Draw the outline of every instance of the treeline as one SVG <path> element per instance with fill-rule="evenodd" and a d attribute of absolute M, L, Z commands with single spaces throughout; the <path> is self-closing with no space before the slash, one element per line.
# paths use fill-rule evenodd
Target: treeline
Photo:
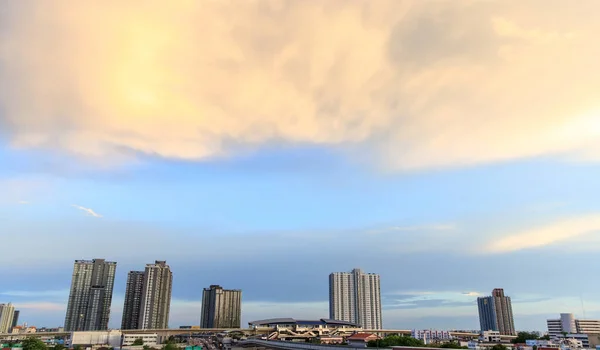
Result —
<path fill-rule="evenodd" d="M 460 349 L 467 349 L 467 347 L 463 347 L 458 343 L 454 341 L 447 342 L 442 344 L 426 344 L 421 340 L 409 336 L 403 335 L 389 335 L 382 339 L 368 341 L 367 345 L 368 347 L 383 348 L 394 346 L 421 347 L 435 347 L 439 348 Z"/>

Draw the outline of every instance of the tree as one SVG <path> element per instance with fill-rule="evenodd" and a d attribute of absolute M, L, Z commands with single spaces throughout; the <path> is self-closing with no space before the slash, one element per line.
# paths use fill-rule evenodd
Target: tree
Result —
<path fill-rule="evenodd" d="M 517 344 L 527 343 L 525 342 L 528 340 L 535 340 L 539 338 L 538 334 L 534 332 L 519 332 L 516 338 L 512 340 L 512 343 Z"/>
<path fill-rule="evenodd" d="M 54 350 L 64 350 L 65 348 L 65 346 L 61 344 L 57 344 L 54 346 Z"/>
<path fill-rule="evenodd" d="M 132 345 L 135 346 L 139 346 L 144 345 L 143 339 L 142 338 L 139 338 L 135 339 Z"/>
<path fill-rule="evenodd" d="M 507 347 L 501 344 L 498 344 L 494 345 L 494 346 L 489 349 L 491 350 L 508 350 Z"/>
<path fill-rule="evenodd" d="M 374 340 L 368 342 L 367 345 L 369 347 L 378 347 L 382 348 L 394 346 L 401 346 L 420 347 L 424 347 L 425 345 L 421 340 L 407 336 L 403 335 L 391 335 L 382 339 Z"/>
<path fill-rule="evenodd" d="M 551 335 L 547 334 L 539 338 L 541 340 L 547 340 L 549 341 L 550 340 L 550 336 Z"/>
<path fill-rule="evenodd" d="M 164 350 L 178 350 L 178 348 L 175 344 L 168 342 L 170 343 L 165 344 L 163 348 L 161 349 Z"/>
<path fill-rule="evenodd" d="M 29 337 L 24 340 L 23 340 L 22 344 L 23 350 L 47 350 L 47 346 L 46 345 L 41 339 L 32 337 Z"/>
<path fill-rule="evenodd" d="M 74 345 L 73 348 L 73 350 L 83 350 L 83 347 L 80 345 Z"/>

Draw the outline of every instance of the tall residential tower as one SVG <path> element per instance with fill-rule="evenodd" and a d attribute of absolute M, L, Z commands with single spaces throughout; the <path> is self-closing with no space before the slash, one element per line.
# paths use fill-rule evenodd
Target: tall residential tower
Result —
<path fill-rule="evenodd" d="M 205 288 L 203 292 L 202 305 L 201 328 L 240 328 L 241 324 L 241 290 L 226 290 L 217 285 L 211 285 L 210 288 Z"/>
<path fill-rule="evenodd" d="M 360 325 L 365 329 L 382 329 L 381 303 L 380 290 L 380 278 L 378 274 L 368 273 L 364 273 L 359 269 L 355 269 L 350 272 L 337 272 L 330 274 L 329 278 L 330 300 L 329 306 L 331 319 L 339 320 L 356 323 Z"/>
<path fill-rule="evenodd" d="M 128 276 L 121 329 L 164 329 L 168 327 L 172 285 L 172 273 L 165 261 L 155 261 L 155 264 L 147 264 L 145 271 L 130 271 Z"/>
<path fill-rule="evenodd" d="M 497 331 L 502 335 L 516 335 L 512 309 L 511 298 L 504 295 L 504 290 L 499 288 L 494 289 L 491 296 L 483 297 L 478 297 L 478 305 L 481 331 L 489 331 L 487 330 Z"/>
<path fill-rule="evenodd" d="M 10 333 L 12 329 L 14 315 L 15 311 L 14 306 L 10 303 L 6 304 L 0 304 L 0 333 Z"/>
<path fill-rule="evenodd" d="M 144 277 L 144 271 L 130 271 L 128 274 L 122 319 L 121 328 L 124 330 L 139 329 L 139 323 Z"/>
<path fill-rule="evenodd" d="M 138 326 L 141 329 L 164 329 L 168 328 L 172 285 L 172 273 L 165 261 L 155 261 L 155 264 L 147 264 L 145 268 L 141 302 L 141 306 Z"/>
<path fill-rule="evenodd" d="M 108 262 L 103 259 L 95 259 L 93 260 L 76 260 L 74 266 L 72 280 L 65 321 L 65 331 L 84 331 L 107 330 L 108 326 L 115 274 L 117 262 Z"/>

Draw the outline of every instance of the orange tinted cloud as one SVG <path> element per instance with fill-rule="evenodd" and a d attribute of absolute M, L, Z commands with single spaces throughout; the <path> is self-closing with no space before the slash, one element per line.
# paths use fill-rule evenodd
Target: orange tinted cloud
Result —
<path fill-rule="evenodd" d="M 1 19 L 6 23 L 0 38 L 2 79 L 0 83 L 0 127 L 7 130 L 15 147 L 49 147 L 88 157 L 113 158 L 126 149 L 174 158 L 196 159 L 227 155 L 239 147 L 255 147 L 279 141 L 337 146 L 360 145 L 382 165 L 396 169 L 465 165 L 550 154 L 594 159 L 600 152 L 600 69 L 597 63 L 600 51 L 596 35 L 600 27 L 594 16 L 600 9 L 596 1 L 580 1 L 576 7 L 563 2 L 536 1 L 514 4 L 498 1 L 429 2 L 423 1 L 231 1 L 88 1 L 40 1 L 11 2 Z"/>

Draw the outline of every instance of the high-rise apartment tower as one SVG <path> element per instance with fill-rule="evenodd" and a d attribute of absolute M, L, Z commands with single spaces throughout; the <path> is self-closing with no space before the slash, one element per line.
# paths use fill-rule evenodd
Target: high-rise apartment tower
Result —
<path fill-rule="evenodd" d="M 105 261 L 104 259 L 95 259 L 91 260 L 76 260 L 74 264 L 71 287 L 70 292 L 65 320 L 65 331 L 86 331 L 107 330 L 109 320 L 116 267 L 117 263 Z"/>
<path fill-rule="evenodd" d="M 123 309 L 123 314 L 122 318 L 121 329 L 126 330 L 135 329 L 139 329 L 139 323 L 144 277 L 144 271 L 130 271 L 128 274 L 125 297 Z"/>
<path fill-rule="evenodd" d="M 13 328 L 17 326 L 18 324 L 20 312 L 19 310 L 15 310 L 13 316 L 12 326 Z"/>
<path fill-rule="evenodd" d="M 164 329 L 168 328 L 172 285 L 172 273 L 165 261 L 155 261 L 155 264 L 147 264 L 145 269 L 140 312 L 139 321 L 138 325 L 140 329 Z"/>
<path fill-rule="evenodd" d="M 368 273 L 364 273 L 359 269 L 355 269 L 350 272 L 336 272 L 329 275 L 329 299 L 330 319 L 340 320 L 360 324 L 364 329 L 382 329 L 381 303 L 380 290 L 380 278 L 378 274 Z"/>
<path fill-rule="evenodd" d="M 203 289 L 202 305 L 201 328 L 240 328 L 241 324 L 241 290 L 226 290 L 217 285 L 211 285 L 210 288 Z"/>
<path fill-rule="evenodd" d="M 10 333 L 12 329 L 13 319 L 15 311 L 14 306 L 10 303 L 6 304 L 0 304 L 0 333 Z"/>
<path fill-rule="evenodd" d="M 481 330 L 482 331 L 497 331 L 502 335 L 516 335 L 512 309 L 511 298 L 504 295 L 504 290 L 499 288 L 496 289 L 494 289 L 491 296 L 483 297 L 478 297 L 478 306 Z"/>

